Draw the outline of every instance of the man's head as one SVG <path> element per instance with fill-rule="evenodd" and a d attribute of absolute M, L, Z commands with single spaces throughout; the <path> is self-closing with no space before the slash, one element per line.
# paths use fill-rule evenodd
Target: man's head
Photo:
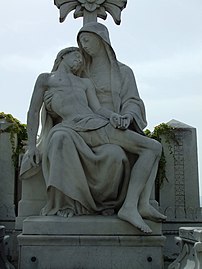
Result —
<path fill-rule="evenodd" d="M 83 62 L 82 60 L 82 56 L 80 52 L 79 48 L 75 47 L 69 47 L 60 51 L 57 56 L 55 60 L 55 62 L 52 71 L 56 71 L 61 63 L 62 62 L 65 64 L 63 65 L 67 67 L 75 74 L 77 74 L 81 72 Z"/>

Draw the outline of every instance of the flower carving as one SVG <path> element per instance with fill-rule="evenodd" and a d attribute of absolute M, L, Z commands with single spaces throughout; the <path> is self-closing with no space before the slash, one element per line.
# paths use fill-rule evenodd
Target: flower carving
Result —
<path fill-rule="evenodd" d="M 85 16 L 88 16 L 86 15 L 90 13 L 94 16 L 91 16 L 91 20 L 97 20 L 97 16 L 105 20 L 107 17 L 107 12 L 111 15 L 117 25 L 121 23 L 121 11 L 126 7 L 127 1 L 128 0 L 54 0 L 54 4 L 57 6 L 60 11 L 60 22 L 63 22 L 69 13 L 73 10 L 75 10 L 74 14 L 74 18 L 83 17 L 85 22 Z"/>
<path fill-rule="evenodd" d="M 95 10 L 100 8 L 100 5 L 104 3 L 106 1 L 104 0 L 78 0 L 79 3 L 81 3 L 81 7 L 85 8 L 87 11 L 91 12 L 95 11 Z"/>

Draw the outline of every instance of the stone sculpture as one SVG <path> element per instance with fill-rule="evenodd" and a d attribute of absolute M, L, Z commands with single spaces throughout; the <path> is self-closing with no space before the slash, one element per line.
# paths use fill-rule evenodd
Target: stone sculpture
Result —
<path fill-rule="evenodd" d="M 150 205 L 149 201 L 158 166 L 159 159 L 161 154 L 161 145 L 156 141 L 146 137 L 142 131 L 146 124 L 144 105 L 139 96 L 132 70 L 125 65 L 118 62 L 114 51 L 110 43 L 108 31 L 104 25 L 96 22 L 92 22 L 82 27 L 78 34 L 78 42 L 81 53 L 75 48 L 68 48 L 61 51 L 58 55 L 51 73 L 40 74 L 36 82 L 28 114 L 28 150 L 25 155 L 20 174 L 29 173 L 37 168 L 42 157 L 42 168 L 47 187 L 48 200 L 47 204 L 41 211 L 42 215 L 57 215 L 68 217 L 75 215 L 96 214 L 110 214 L 117 213 L 120 218 L 129 222 L 144 232 L 148 233 L 152 231 L 142 219 L 145 218 L 156 221 L 161 221 L 167 218 Z M 42 132 L 37 146 L 37 135 L 39 124 L 39 114 L 42 106 Z M 25 169 L 28 162 L 33 169 Z M 81 71 L 82 62 L 86 63 Z M 127 155 L 132 152 L 132 156 Z M 81 52 L 84 58 L 83 62 Z"/>

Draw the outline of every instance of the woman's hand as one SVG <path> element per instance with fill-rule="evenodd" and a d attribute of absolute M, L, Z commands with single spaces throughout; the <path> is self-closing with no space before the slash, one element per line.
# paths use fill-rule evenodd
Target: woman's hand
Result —
<path fill-rule="evenodd" d="M 116 113 L 112 113 L 111 117 L 110 118 L 110 122 L 114 128 L 117 128 L 122 130 L 126 130 L 129 126 L 133 118 L 132 117 L 130 114 L 126 114 L 122 116 Z"/>
<path fill-rule="evenodd" d="M 39 165 L 41 157 L 39 151 L 36 146 L 32 146 L 34 147 L 29 147 L 28 150 L 27 154 L 31 164 L 33 165 L 31 166 L 35 166 L 34 167 Z"/>
<path fill-rule="evenodd" d="M 112 113 L 110 117 L 110 121 L 111 125 L 115 128 L 120 128 L 117 126 L 120 126 L 121 120 L 121 115 L 120 115 L 116 113 Z"/>
<path fill-rule="evenodd" d="M 122 116 L 121 127 L 120 129 L 128 129 L 129 126 L 133 119 L 132 115 L 130 114 L 126 114 Z"/>

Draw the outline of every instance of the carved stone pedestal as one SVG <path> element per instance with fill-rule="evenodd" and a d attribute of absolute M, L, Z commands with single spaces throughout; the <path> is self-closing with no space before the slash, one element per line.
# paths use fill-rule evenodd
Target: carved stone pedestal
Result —
<path fill-rule="evenodd" d="M 23 224 L 23 230 L 22 234 L 18 236 L 18 240 L 20 248 L 19 269 L 29 268 L 48 269 L 46 268 L 57 269 L 116 269 L 149 269 L 153 268 L 158 269 L 163 269 L 163 263 L 162 248 L 166 239 L 161 235 L 161 224 L 157 224 L 152 222 L 147 222 L 154 232 L 150 236 L 140 232 L 128 223 L 120 220 L 115 216 L 83 216 L 81 217 L 73 217 L 69 219 L 58 217 L 30 217 L 25 220 Z"/>
<path fill-rule="evenodd" d="M 183 227 L 179 229 L 179 237 L 176 237 L 177 243 L 179 245 L 181 250 L 179 255 L 175 261 L 167 268 L 170 269 L 201 269 L 202 267 L 202 227 L 198 228 L 194 227 Z"/>

